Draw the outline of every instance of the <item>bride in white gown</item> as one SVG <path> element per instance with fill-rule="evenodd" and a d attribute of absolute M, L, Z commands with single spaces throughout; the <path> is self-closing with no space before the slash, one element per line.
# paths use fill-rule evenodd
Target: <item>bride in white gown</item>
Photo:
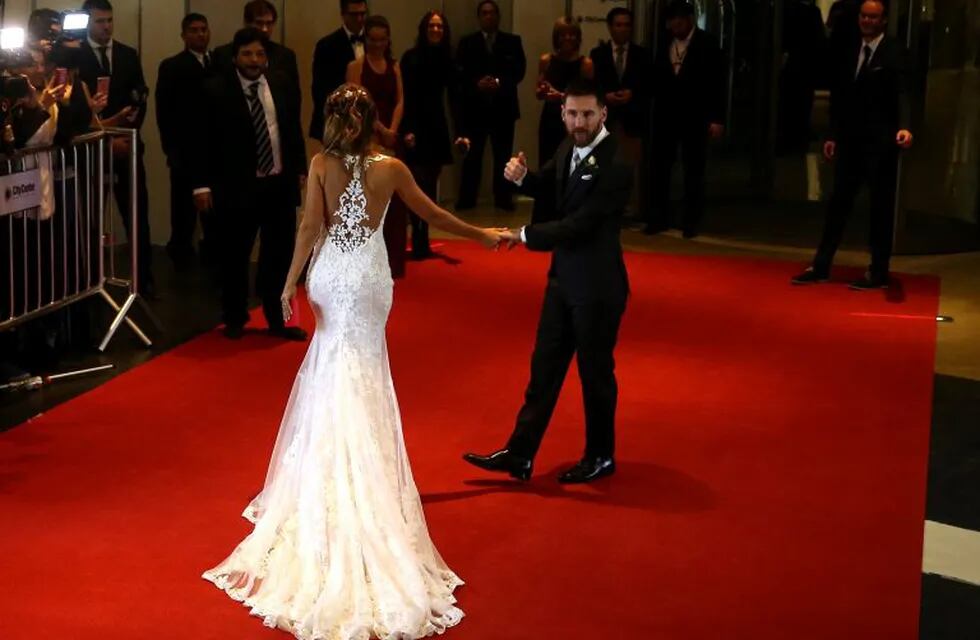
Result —
<path fill-rule="evenodd" d="M 305 212 L 282 299 L 287 314 L 303 264 L 313 251 L 306 287 L 316 320 L 316 331 L 294 383 L 262 491 L 243 513 L 255 528 L 223 562 L 203 575 L 270 625 L 306 640 L 366 640 L 371 637 L 413 639 L 439 633 L 462 620 L 453 592 L 463 581 L 447 566 L 431 542 L 405 450 L 398 406 L 390 373 L 385 337 L 393 286 L 381 229 L 392 195 L 396 192 L 411 209 L 434 226 L 494 248 L 500 243 L 499 231 L 470 226 L 433 204 L 415 184 L 408 169 L 398 159 L 369 153 L 376 108 L 366 90 L 345 84 L 328 99 L 323 153 L 314 157 L 309 174 Z"/>

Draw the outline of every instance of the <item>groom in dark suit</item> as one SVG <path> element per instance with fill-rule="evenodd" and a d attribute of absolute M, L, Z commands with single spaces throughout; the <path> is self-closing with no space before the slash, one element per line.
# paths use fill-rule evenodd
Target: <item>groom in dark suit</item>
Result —
<path fill-rule="evenodd" d="M 463 459 L 483 469 L 508 473 L 513 477 L 526 481 L 532 475 L 532 463 L 548 425 L 572 357 L 576 357 L 585 403 L 586 445 L 582 461 L 558 477 L 561 483 L 585 483 L 614 473 L 614 423 L 617 395 L 613 353 L 628 293 L 628 283 L 620 240 L 620 221 L 631 195 L 633 169 L 619 157 L 617 141 L 604 126 L 608 111 L 603 97 L 591 82 L 583 80 L 568 85 L 562 114 L 569 136 L 537 174 L 528 171 L 523 152 L 507 164 L 504 177 L 517 185 L 523 194 L 541 198 L 552 192 L 555 209 L 536 212 L 538 216 L 528 225 L 505 236 L 512 246 L 521 243 L 531 250 L 553 252 L 531 366 L 531 378 L 507 447 L 488 455 L 465 454 Z"/>
<path fill-rule="evenodd" d="M 319 142 L 322 141 L 324 131 L 324 106 L 329 95 L 345 82 L 347 68 L 350 62 L 363 57 L 365 40 L 364 26 L 368 12 L 368 3 L 362 0 L 340 0 L 342 26 L 335 31 L 319 40 L 316 45 L 313 59 L 312 80 L 313 111 L 308 136 Z"/>
<path fill-rule="evenodd" d="M 249 27 L 235 33 L 232 49 L 233 67 L 205 81 L 197 139 L 201 145 L 192 156 L 192 181 L 195 205 L 199 212 L 215 210 L 223 241 L 221 265 L 222 273 L 224 335 L 231 339 L 240 339 L 248 319 L 249 265 L 256 234 L 260 232 L 261 242 L 256 287 L 262 299 L 270 334 L 289 340 L 305 340 L 306 334 L 297 327 L 284 327 L 280 298 L 292 257 L 296 224 L 296 209 L 300 203 L 300 191 L 307 171 L 304 142 L 300 122 L 300 97 L 292 80 L 277 73 L 267 72 L 267 38 L 257 29 Z"/>

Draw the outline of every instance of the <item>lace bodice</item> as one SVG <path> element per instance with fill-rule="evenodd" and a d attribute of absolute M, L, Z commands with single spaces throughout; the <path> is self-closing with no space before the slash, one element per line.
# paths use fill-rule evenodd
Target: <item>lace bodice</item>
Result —
<path fill-rule="evenodd" d="M 371 236 L 383 222 L 384 214 L 374 225 L 367 211 L 367 196 L 364 190 L 364 175 L 370 165 L 384 158 L 381 154 L 361 159 L 352 155 L 348 155 L 343 159 L 344 165 L 351 175 L 344 192 L 340 195 L 337 209 L 331 217 L 328 232 L 329 241 L 343 252 L 352 252 L 364 245 Z"/>

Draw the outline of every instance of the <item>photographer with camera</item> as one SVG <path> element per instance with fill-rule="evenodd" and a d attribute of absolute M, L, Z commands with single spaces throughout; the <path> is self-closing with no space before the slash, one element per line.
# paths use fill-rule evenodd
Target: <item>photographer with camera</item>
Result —
<path fill-rule="evenodd" d="M 89 14 L 87 38 L 81 43 L 80 66 L 79 74 L 94 100 L 96 114 L 102 126 L 140 129 L 145 118 L 148 91 L 137 50 L 113 39 L 113 9 L 109 0 L 85 0 L 81 10 Z M 137 219 L 139 290 L 144 297 L 155 298 L 155 290 L 151 269 L 151 250 L 143 140 L 137 136 L 137 185 L 131 185 L 130 166 L 126 160 L 131 151 L 129 138 L 114 138 L 113 144 L 115 184 L 114 191 L 116 201 L 128 234 L 132 237 L 130 226 L 130 196 L 132 187 L 137 190 Z"/>

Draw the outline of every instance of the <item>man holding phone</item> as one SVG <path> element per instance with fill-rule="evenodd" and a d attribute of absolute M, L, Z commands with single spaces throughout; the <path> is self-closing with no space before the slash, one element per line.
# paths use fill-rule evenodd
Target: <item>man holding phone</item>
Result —
<path fill-rule="evenodd" d="M 104 126 L 140 129 L 144 121 L 147 89 L 138 53 L 135 49 L 113 39 L 113 8 L 109 0 L 85 0 L 81 10 L 89 14 L 87 38 L 82 42 L 79 76 L 86 85 L 96 107 L 97 115 Z M 151 250 L 145 168 L 143 157 L 144 146 L 141 138 L 137 137 L 137 183 L 132 186 L 129 164 L 125 161 L 130 151 L 129 138 L 118 137 L 113 140 L 114 168 L 114 194 L 127 233 L 131 239 L 130 203 L 132 188 L 137 191 L 138 280 L 140 293 L 147 297 L 155 297 L 155 290 L 151 269 Z"/>

